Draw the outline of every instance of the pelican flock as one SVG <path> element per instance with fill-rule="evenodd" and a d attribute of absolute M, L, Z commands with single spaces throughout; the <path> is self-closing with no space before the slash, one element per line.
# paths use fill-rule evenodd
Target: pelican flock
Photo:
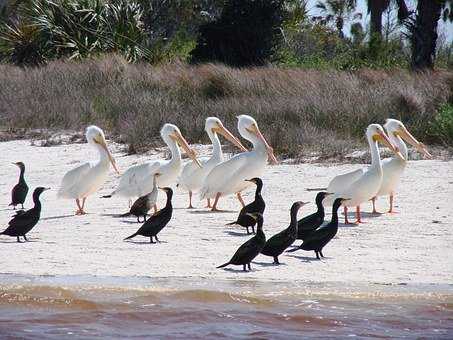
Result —
<path fill-rule="evenodd" d="M 293 250 L 314 250 L 317 258 L 324 258 L 322 251 L 338 232 L 338 209 L 343 205 L 345 222 L 349 224 L 348 207 L 356 207 L 357 224 L 361 222 L 361 205 L 372 200 L 374 213 L 376 197 L 389 196 L 389 213 L 393 213 L 393 197 L 408 160 L 408 151 L 405 141 L 413 146 L 426 157 L 431 157 L 426 147 L 409 132 L 401 121 L 394 119 L 387 119 L 384 125 L 386 132 L 380 124 L 369 124 L 365 134 L 371 152 L 371 164 L 367 167 L 336 176 L 332 179 L 324 192 L 319 192 L 316 197 L 317 212 L 297 220 L 297 212 L 304 202 L 296 201 L 290 210 L 291 221 L 289 227 L 270 238 L 267 242 L 263 231 L 263 216 L 266 205 L 262 195 L 263 182 L 261 177 L 268 162 L 272 164 L 278 163 L 271 147 L 261 132 L 255 119 L 248 115 L 239 115 L 237 125 L 240 136 L 252 144 L 252 149 L 248 151 L 217 117 L 208 117 L 205 122 L 205 130 L 212 143 L 212 156 L 199 159 L 176 125 L 165 123 L 159 133 L 172 154 L 170 160 L 155 160 L 131 167 L 121 176 L 117 188 L 108 197 L 115 195 L 128 198 L 139 197 L 128 213 L 119 217 L 136 216 L 138 222 L 143 224 L 138 231 L 124 240 L 129 240 L 138 235 L 149 237 L 151 243 L 159 243 L 158 235 L 172 219 L 173 211 L 171 186 L 176 184 L 181 189 L 189 194 L 189 208 L 193 208 L 192 199 L 193 192 L 199 192 L 200 199 L 206 199 L 208 208 L 218 212 L 217 205 L 221 197 L 235 194 L 242 205 L 242 209 L 236 221 L 228 224 L 248 228 L 257 225 L 257 234 L 240 247 L 231 260 L 218 268 L 230 265 L 242 265 L 244 270 L 251 269 L 250 262 L 260 254 L 274 257 L 274 264 L 279 265 L 279 257 L 297 239 L 302 239 L 303 243 Z M 115 160 L 109 150 L 104 133 L 99 127 L 89 126 L 86 130 L 86 141 L 98 151 L 99 157 L 96 161 L 86 162 L 64 174 L 57 197 L 76 200 L 76 215 L 85 215 L 85 199 L 101 188 L 107 178 L 111 166 L 119 174 Z M 34 207 L 27 211 L 19 210 L 1 235 L 14 236 L 19 243 L 21 235 L 27 240 L 26 235 L 39 222 L 41 209 L 40 194 L 49 188 L 37 187 L 33 195 Z M 12 205 L 23 204 L 28 191 L 24 178 L 25 164 L 17 161 L 20 171 L 19 182 L 12 191 Z M 225 161 L 219 137 L 219 133 L 242 151 Z M 240 193 L 252 184 L 256 185 L 255 199 L 246 206 Z M 163 190 L 167 197 L 166 205 L 159 211 L 156 204 L 158 189 Z M 377 143 L 381 143 L 392 151 L 392 157 L 382 160 Z M 333 204 L 332 220 L 324 226 L 324 206 Z M 190 159 L 184 166 L 180 148 L 182 148 Z M 146 220 L 147 213 L 154 205 L 154 214 Z M 140 222 L 139 216 L 143 216 L 144 221 Z M 210 199 L 215 199 L 211 207 Z"/>

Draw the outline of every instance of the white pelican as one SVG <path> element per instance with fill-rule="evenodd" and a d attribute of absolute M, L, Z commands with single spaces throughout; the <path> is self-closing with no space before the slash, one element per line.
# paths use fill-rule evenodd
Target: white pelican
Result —
<path fill-rule="evenodd" d="M 117 195 L 128 198 L 146 195 L 153 190 L 153 182 L 155 172 L 160 174 L 157 180 L 158 187 L 166 187 L 172 185 L 176 180 L 180 173 L 182 165 L 181 153 L 178 144 L 184 149 L 189 157 L 201 167 L 201 165 L 197 159 L 195 153 L 190 147 L 185 139 L 182 135 L 178 127 L 172 124 L 165 124 L 160 131 L 161 137 L 171 150 L 171 160 L 159 160 L 147 162 L 143 164 L 131 167 L 122 175 L 118 186 L 112 194 L 107 196 Z"/>
<path fill-rule="evenodd" d="M 402 154 L 404 158 L 394 157 L 384 159 L 382 163 L 383 173 L 383 179 L 379 190 L 375 197 L 372 199 L 373 207 L 373 213 L 377 213 L 375 206 L 375 199 L 380 196 L 389 195 L 389 213 L 393 213 L 393 199 L 395 190 L 400 180 L 400 178 L 406 166 L 408 158 L 408 151 L 404 140 L 417 149 L 421 153 L 430 159 L 431 155 L 423 143 L 418 142 L 406 128 L 402 122 L 395 119 L 387 119 L 384 126 L 391 141 L 399 150 Z"/>
<path fill-rule="evenodd" d="M 359 171 L 355 171 L 350 173 L 338 176 L 333 179 L 327 190 L 334 193 L 333 200 L 339 197 L 347 197 L 351 199 L 343 203 L 345 216 L 345 223 L 349 224 L 347 216 L 347 207 L 356 206 L 356 211 L 357 223 L 361 223 L 360 210 L 360 204 L 369 200 L 378 192 L 382 182 L 382 165 L 377 142 L 379 141 L 390 148 L 398 157 L 403 158 L 403 157 L 396 147 L 391 143 L 381 126 L 377 124 L 372 124 L 367 127 L 366 134 L 370 148 L 372 161 L 370 167 Z M 325 200 L 327 204 L 331 204 L 332 198 L 328 197 Z M 332 190 L 332 181 L 335 185 L 335 191 Z M 351 181 L 354 176 L 356 177 Z M 344 179 L 343 183 L 340 182 Z"/>
<path fill-rule="evenodd" d="M 70 199 L 75 199 L 78 209 L 75 215 L 81 215 L 85 214 L 84 208 L 85 202 L 87 197 L 98 190 L 104 183 L 107 177 L 109 169 L 111 163 L 115 171 L 119 174 L 115 161 L 107 147 L 104 133 L 98 126 L 89 126 L 86 130 L 86 138 L 89 144 L 95 147 L 99 153 L 99 160 L 96 162 L 87 162 L 66 173 L 62 179 L 61 186 L 58 192 L 58 197 Z"/>
<path fill-rule="evenodd" d="M 208 117 L 205 122 L 205 129 L 212 143 L 213 149 L 211 157 L 198 158 L 202 164 L 201 168 L 193 161 L 188 162 L 184 167 L 180 176 L 178 186 L 188 191 L 189 195 L 189 208 L 193 208 L 192 203 L 192 196 L 193 192 L 200 189 L 205 179 L 213 168 L 224 160 L 221 144 L 217 134 L 221 134 L 232 143 L 244 152 L 248 151 L 234 135 L 224 127 L 220 119 L 213 117 Z M 210 197 L 207 200 L 207 207 L 210 207 Z"/>
<path fill-rule="evenodd" d="M 243 206 L 244 204 L 240 192 L 252 183 L 244 180 L 256 177 L 260 177 L 269 158 L 272 164 L 278 164 L 273 152 L 273 150 L 269 145 L 261 133 L 255 120 L 251 117 L 247 115 L 241 115 L 236 118 L 238 118 L 238 129 L 241 136 L 249 141 L 253 144 L 253 150 L 241 153 L 234 156 L 230 159 L 216 165 L 206 178 L 200 191 L 200 199 L 215 198 L 211 211 L 217 211 L 217 204 L 220 197 L 235 193 Z"/>

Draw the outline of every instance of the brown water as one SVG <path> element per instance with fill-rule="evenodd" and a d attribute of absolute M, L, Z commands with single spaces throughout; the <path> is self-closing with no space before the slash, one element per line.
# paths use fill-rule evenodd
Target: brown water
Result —
<path fill-rule="evenodd" d="M 413 338 L 453 338 L 453 287 L 449 285 L 401 286 L 369 285 L 361 284 L 346 286 L 340 283 L 321 284 L 302 282 L 290 282 L 218 281 L 185 278 L 177 279 L 156 279 L 144 277 L 125 278 L 85 277 L 26 277 L 2 275 L 0 290 L 0 338 L 55 339 L 70 337 L 80 339 L 107 338 L 139 338 L 150 337 L 173 338 L 283 338 L 287 339 L 304 337 Z"/>

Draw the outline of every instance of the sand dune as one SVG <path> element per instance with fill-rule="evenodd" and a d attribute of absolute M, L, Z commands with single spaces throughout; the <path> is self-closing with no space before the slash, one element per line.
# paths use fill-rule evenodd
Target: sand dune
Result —
<path fill-rule="evenodd" d="M 219 207 L 227 211 L 222 213 L 212 213 L 202 208 L 205 202 L 195 202 L 199 209 L 186 210 L 187 200 L 186 194 L 176 189 L 174 218 L 159 236 L 161 244 L 149 244 L 146 238 L 136 237 L 133 242 L 123 242 L 123 238 L 131 234 L 139 227 L 134 218 L 115 218 L 111 215 L 127 211 L 127 201 L 120 198 L 102 199 L 98 197 L 110 192 L 119 181 L 112 171 L 108 181 L 100 192 L 88 199 L 86 209 L 90 214 L 83 216 L 74 216 L 75 206 L 73 201 L 57 200 L 56 193 L 63 174 L 83 160 L 98 156 L 87 144 L 78 144 L 48 147 L 31 146 L 29 141 L 0 142 L 1 225 L 5 227 L 13 211 L 8 207 L 10 190 L 17 180 L 18 170 L 11 162 L 24 161 L 27 167 L 26 178 L 31 189 L 39 185 L 49 186 L 53 189 L 44 194 L 42 220 L 29 235 L 32 242 L 17 244 L 14 238 L 0 236 L 0 274 L 12 273 L 30 275 L 81 275 L 181 277 L 224 279 L 297 280 L 332 282 L 427 283 L 450 283 L 453 276 L 453 206 L 453 161 L 410 161 L 395 200 L 398 214 L 375 217 L 364 214 L 364 224 L 357 226 L 341 226 L 338 235 L 324 250 L 326 258 L 321 261 L 316 260 L 313 252 L 301 251 L 281 256 L 279 267 L 271 265 L 273 259 L 261 255 L 257 257 L 250 273 L 241 273 L 241 267 L 223 270 L 214 267 L 228 260 L 238 246 L 247 240 L 246 231 L 236 227 L 225 227 L 225 223 L 234 221 L 240 204 L 232 197 L 221 200 Z M 264 227 L 267 238 L 289 224 L 289 207 L 294 200 L 313 200 L 315 193 L 305 191 L 305 187 L 323 187 L 333 175 L 359 167 L 359 165 L 300 165 L 268 166 L 265 173 L 263 195 L 267 203 Z M 124 156 L 116 151 L 118 166 L 123 173 L 128 166 L 163 155 L 157 153 L 152 156 Z M 315 210 L 315 204 L 300 209 L 299 217 Z M 387 208 L 387 200 L 380 198 L 378 208 L 383 211 Z M 250 189 L 244 196 L 247 203 L 254 197 Z M 365 212 L 371 211 L 371 205 L 362 207 Z M 31 207 L 31 194 L 25 205 Z M 161 205 L 165 196 L 160 195 Z"/>

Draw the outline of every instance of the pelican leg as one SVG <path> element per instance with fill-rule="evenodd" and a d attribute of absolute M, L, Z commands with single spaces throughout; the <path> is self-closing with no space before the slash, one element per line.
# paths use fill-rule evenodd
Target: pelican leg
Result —
<path fill-rule="evenodd" d="M 192 204 L 192 193 L 193 195 L 192 191 L 189 191 L 189 204 L 188 209 L 192 209 L 194 208 Z"/>
<path fill-rule="evenodd" d="M 206 208 L 211 208 L 211 205 L 210 198 L 207 198 L 207 204 Z"/>
<path fill-rule="evenodd" d="M 375 200 L 376 202 L 376 197 L 374 197 L 371 199 L 372 203 L 373 209 L 372 213 L 375 214 L 380 214 L 376 209 Z"/>
<path fill-rule="evenodd" d="M 389 209 L 388 213 L 397 213 L 397 212 L 393 210 L 393 206 L 394 196 L 393 191 L 389 196 Z"/>
<path fill-rule="evenodd" d="M 81 211 L 82 209 L 81 214 L 86 214 L 85 210 L 84 212 L 85 201 L 86 203 L 86 198 L 85 196 L 82 200 L 82 203 L 81 208 L 82 206 Z"/>
<path fill-rule="evenodd" d="M 83 211 L 83 209 L 80 203 L 80 200 L 78 199 L 76 199 L 76 202 L 78 209 L 75 213 L 77 215 L 82 215 Z"/>
<path fill-rule="evenodd" d="M 357 207 L 356 205 L 356 222 L 357 224 L 362 223 L 364 222 L 361 221 L 360 206 L 359 204 Z"/>
<path fill-rule="evenodd" d="M 221 194 L 222 193 L 218 192 L 215 197 L 215 198 L 211 211 L 220 211 L 217 208 L 217 204 L 219 199 L 221 195 Z"/>
<path fill-rule="evenodd" d="M 240 192 L 239 192 L 236 194 L 238 199 L 240 202 L 243 208 L 244 206 L 245 208 L 245 202 L 244 202 Z"/>
<path fill-rule="evenodd" d="M 347 224 L 351 224 L 353 223 L 349 222 L 348 217 L 347 213 L 348 214 L 347 206 L 344 206 L 344 210 L 345 222 L 343 223 Z"/>

